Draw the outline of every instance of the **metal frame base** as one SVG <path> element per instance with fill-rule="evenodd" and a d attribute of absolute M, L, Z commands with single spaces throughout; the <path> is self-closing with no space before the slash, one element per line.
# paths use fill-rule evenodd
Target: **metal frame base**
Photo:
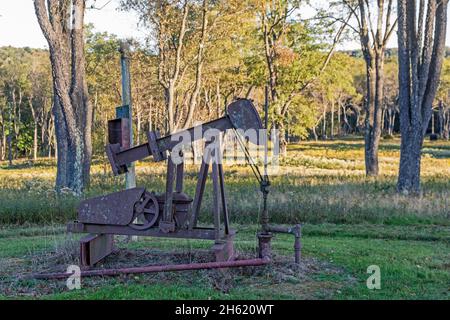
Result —
<path fill-rule="evenodd" d="M 183 229 L 168 233 L 164 233 L 157 227 L 146 230 L 136 230 L 128 226 L 98 225 L 81 223 L 77 221 L 67 224 L 67 231 L 74 233 L 91 233 L 80 240 L 80 257 L 81 265 L 85 267 L 90 267 L 99 262 L 113 252 L 113 235 L 144 236 L 159 238 L 192 239 L 207 240 L 214 240 L 215 242 L 211 249 L 211 252 L 216 262 L 224 262 L 234 260 L 234 237 L 237 231 L 231 230 L 227 236 L 223 231 L 219 240 L 216 239 L 217 236 L 215 228 L 194 228 L 191 230 Z"/>
<path fill-rule="evenodd" d="M 67 232 L 78 233 L 105 234 L 121 235 L 140 236 L 158 237 L 165 238 L 199 239 L 202 240 L 216 240 L 216 230 L 213 228 L 206 228 L 196 227 L 191 230 L 183 229 L 168 233 L 161 232 L 158 227 L 145 230 L 136 230 L 128 226 L 103 225 L 87 224 L 76 221 L 67 225 Z M 236 234 L 236 230 L 230 230 L 227 236 L 222 230 L 219 240 L 227 240 Z"/>
<path fill-rule="evenodd" d="M 90 234 L 80 239 L 80 263 L 82 267 L 90 267 L 94 265 L 99 262 L 112 253 L 114 249 L 113 240 L 114 235 L 106 234 L 100 234 L 98 235 L 94 234 Z"/>

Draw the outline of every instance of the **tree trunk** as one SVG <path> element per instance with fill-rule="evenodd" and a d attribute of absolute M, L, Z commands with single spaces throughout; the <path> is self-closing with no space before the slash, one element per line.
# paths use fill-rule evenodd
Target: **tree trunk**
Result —
<path fill-rule="evenodd" d="M 80 134 L 80 142 L 76 138 L 70 140 L 80 144 L 75 147 L 75 151 L 77 156 L 77 161 L 80 161 L 81 169 L 81 181 L 75 183 L 74 188 L 80 192 L 90 184 L 90 172 L 92 156 L 92 127 L 93 107 L 89 100 L 85 62 L 84 22 L 85 0 L 73 0 L 73 5 L 75 14 L 74 19 L 74 25 L 71 36 L 72 64 L 72 78 L 70 95 L 72 106 L 76 113 L 77 118 L 75 124 L 76 125 L 75 132 Z M 74 172 L 74 176 L 78 176 L 78 172 Z M 75 171 L 80 169 L 74 167 Z M 73 132 L 70 128 L 68 132 Z M 79 164 L 75 163 L 76 167 Z"/>
<path fill-rule="evenodd" d="M 443 139 L 449 140 L 450 136 L 450 110 L 447 110 L 445 113 L 444 120 L 445 118 L 444 122 Z"/>
<path fill-rule="evenodd" d="M 391 110 L 390 108 L 386 110 L 385 115 L 386 113 L 387 129 L 387 134 L 390 135 L 391 135 L 392 121 L 392 108 Z"/>
<path fill-rule="evenodd" d="M 46 139 L 48 150 L 48 158 L 51 158 L 52 154 L 52 146 L 53 144 L 55 151 L 55 155 L 56 153 L 56 139 L 54 131 L 55 130 L 54 121 L 53 109 L 53 105 L 52 103 L 52 108 L 51 113 L 48 119 L 48 121 L 46 133 Z"/>
<path fill-rule="evenodd" d="M 153 122 L 152 113 L 154 106 L 154 102 L 153 97 L 150 97 L 148 113 L 148 131 L 153 131 Z"/>
<path fill-rule="evenodd" d="M 0 159 L 2 162 L 5 158 L 6 150 L 6 140 L 5 123 L 5 119 L 4 115 L 0 110 L 1 122 L 1 131 L 2 133 L 0 139 Z"/>
<path fill-rule="evenodd" d="M 280 150 L 280 155 L 285 156 L 287 155 L 287 146 L 288 144 L 286 138 L 286 132 L 285 127 L 283 122 L 278 122 L 278 128 L 277 126 L 278 131 L 278 135 Z"/>
<path fill-rule="evenodd" d="M 170 134 L 174 132 L 175 128 L 174 105 L 175 107 L 175 88 L 174 81 L 171 81 L 169 87 L 167 91 L 168 95 L 167 111 L 168 120 L 166 129 L 168 134 Z"/>
<path fill-rule="evenodd" d="M 332 141 L 334 138 L 334 114 L 335 104 L 336 103 L 332 102 L 331 111 L 331 130 L 330 137 Z"/>
<path fill-rule="evenodd" d="M 379 172 L 379 162 L 378 157 L 379 145 L 381 137 L 382 107 L 383 100 L 384 62 L 383 52 L 377 52 L 375 55 L 375 61 L 371 58 L 368 62 L 366 59 L 367 67 L 367 96 L 366 109 L 365 132 L 365 153 L 366 175 L 369 176 L 378 176 Z"/>
<path fill-rule="evenodd" d="M 392 115 L 391 127 L 390 132 L 391 135 L 394 135 L 395 123 L 397 117 L 397 113 L 394 111 Z"/>
<path fill-rule="evenodd" d="M 439 123 L 439 134 L 441 139 L 443 139 L 444 135 L 445 114 L 445 108 L 444 104 L 442 100 L 440 100 L 439 103 L 438 117 Z"/>
<path fill-rule="evenodd" d="M 3 136 L 4 134 L 2 130 L 2 134 L 0 138 L 0 161 L 3 161 L 4 159 L 4 143 Z"/>
<path fill-rule="evenodd" d="M 411 6 L 408 0 L 398 0 L 398 17 L 399 25 L 398 36 L 399 58 L 399 97 L 401 132 L 402 136 L 399 175 L 397 186 L 398 191 L 405 194 L 417 194 L 421 191 L 420 180 L 420 173 L 421 153 L 423 142 L 432 114 L 432 106 L 438 86 L 445 50 L 445 44 L 447 24 L 447 12 L 448 0 L 429 0 L 427 10 L 422 10 L 417 14 L 415 6 Z M 417 18 L 419 22 L 417 27 Z"/>
<path fill-rule="evenodd" d="M 221 114 L 221 105 L 222 107 L 221 101 L 221 97 L 220 86 L 219 81 L 217 81 L 216 86 L 216 102 L 217 110 L 216 118 L 219 118 Z"/>
<path fill-rule="evenodd" d="M 37 113 L 33 105 L 33 98 L 31 97 L 29 97 L 29 104 L 33 120 L 34 127 L 33 144 L 33 160 L 35 161 L 37 160 L 38 146 L 38 118 Z"/>
<path fill-rule="evenodd" d="M 38 125 L 37 121 L 34 121 L 34 129 L 33 146 L 33 160 L 35 161 L 37 160 L 38 148 Z"/>
<path fill-rule="evenodd" d="M 421 158 L 421 152 L 424 138 L 421 130 L 415 130 L 411 127 L 406 134 L 402 133 L 401 144 L 401 153 L 399 174 L 398 183 L 398 189 L 403 192 L 412 193 L 420 193 L 420 180 Z"/>
<path fill-rule="evenodd" d="M 391 17 L 393 10 L 393 1 L 378 0 L 373 3 L 363 0 L 355 1 L 343 1 L 344 5 L 349 9 L 358 21 L 358 28 L 357 32 L 360 38 L 360 42 L 366 65 L 366 78 L 367 82 L 365 108 L 366 113 L 365 122 L 365 154 L 366 176 L 376 176 L 379 174 L 378 155 L 379 144 L 381 136 L 384 71 L 384 56 L 386 46 L 395 28 L 397 21 L 392 22 Z"/>
<path fill-rule="evenodd" d="M 12 167 L 13 164 L 12 159 L 13 159 L 12 154 L 12 133 L 10 133 L 7 138 L 8 148 L 8 163 L 9 167 Z"/>
<path fill-rule="evenodd" d="M 316 141 L 318 141 L 318 136 L 316 131 L 316 127 L 315 125 L 312 129 L 313 137 L 314 137 L 314 141 L 318 142 Z"/>
<path fill-rule="evenodd" d="M 339 101 L 338 106 L 337 112 L 338 124 L 338 128 L 337 135 L 340 136 L 341 136 L 342 127 L 341 124 L 341 104 Z"/>
<path fill-rule="evenodd" d="M 184 39 L 186 35 L 186 31 L 188 17 L 190 10 L 190 6 L 187 0 L 183 3 L 182 18 L 180 22 L 178 34 L 175 37 L 166 30 L 166 22 L 161 21 L 157 31 L 158 41 L 158 56 L 159 60 L 158 67 L 158 80 L 164 91 L 165 102 L 166 104 L 166 113 L 167 117 L 164 124 L 166 133 L 171 133 L 175 131 L 177 125 L 175 117 L 175 110 L 177 89 L 180 79 L 180 73 L 182 68 L 184 49 L 185 51 Z M 166 59 L 173 47 L 175 47 L 175 51 L 173 59 Z M 174 43 L 173 38 L 176 38 L 176 43 Z"/>
<path fill-rule="evenodd" d="M 12 136 L 13 132 L 12 125 L 12 115 L 11 104 L 9 104 L 9 109 L 8 107 L 9 113 L 9 127 L 7 139 L 8 149 L 8 164 L 11 168 L 12 164 Z"/>
<path fill-rule="evenodd" d="M 435 119 L 434 110 L 431 117 L 431 128 L 432 132 L 431 132 L 433 136 L 435 133 Z"/>
<path fill-rule="evenodd" d="M 66 129 L 61 107 L 57 96 L 54 97 L 53 112 L 55 127 L 55 132 L 57 165 L 56 186 L 56 190 L 59 191 L 63 188 L 68 186 L 68 181 L 67 167 L 68 163 L 67 159 L 68 149 L 68 143 L 66 134 L 67 130 Z"/>
<path fill-rule="evenodd" d="M 85 0 L 72 0 L 72 7 L 70 1 L 42 0 L 34 0 L 35 9 L 39 24 L 49 45 L 50 57 L 52 68 L 54 95 L 54 101 L 53 112 L 55 120 L 57 146 L 58 168 L 56 183 L 56 190 L 66 187 L 72 190 L 76 195 L 80 195 L 85 187 L 89 184 L 90 168 L 92 153 L 91 131 L 92 125 L 92 106 L 89 102 L 85 70 L 84 43 L 84 20 Z"/>
<path fill-rule="evenodd" d="M 345 127 L 346 128 L 344 134 L 349 134 L 347 133 L 351 132 L 351 126 L 348 120 L 347 113 L 346 114 L 346 109 L 345 105 L 342 105 L 342 111 Z"/>

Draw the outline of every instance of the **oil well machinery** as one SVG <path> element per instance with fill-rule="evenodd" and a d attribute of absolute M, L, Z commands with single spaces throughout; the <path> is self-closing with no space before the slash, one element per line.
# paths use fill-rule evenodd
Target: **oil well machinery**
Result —
<path fill-rule="evenodd" d="M 106 147 L 106 152 L 114 176 L 126 173 L 131 163 L 151 156 L 155 162 L 166 162 L 167 169 L 164 192 L 158 193 L 148 190 L 144 187 L 138 187 L 82 201 L 79 206 L 77 220 L 67 224 L 67 231 L 74 233 L 88 233 L 80 241 L 80 260 L 85 269 L 81 276 L 114 275 L 125 273 L 136 273 L 250 266 L 264 265 L 270 262 L 272 234 L 277 232 L 294 234 L 295 238 L 295 261 L 300 262 L 300 225 L 289 228 L 270 225 L 267 204 L 270 184 L 266 165 L 263 175 L 253 160 L 245 144 L 265 145 L 267 158 L 267 136 L 263 139 L 258 135 L 250 135 L 244 140 L 240 132 L 259 131 L 267 128 L 267 89 L 265 126 L 251 100 L 239 98 L 228 106 L 224 117 L 163 137 L 156 131 L 147 132 L 147 143 L 129 148 L 130 129 L 127 121 L 121 118 L 109 121 L 108 126 L 109 143 Z M 228 130 L 233 130 L 248 163 L 251 167 L 260 184 L 264 202 L 261 218 L 261 229 L 258 235 L 258 258 L 246 260 L 236 260 L 233 242 L 236 231 L 231 228 L 228 210 L 222 157 L 223 149 L 221 136 Z M 211 262 L 176 265 L 150 266 L 132 268 L 87 270 L 113 252 L 113 235 L 143 236 L 162 238 L 199 239 L 212 241 L 211 253 L 213 258 Z M 194 197 L 184 193 L 185 162 L 183 148 L 189 146 L 194 142 L 202 140 L 206 145 L 199 171 Z M 199 215 L 208 175 L 212 178 L 213 204 L 211 210 L 213 227 L 198 227 Z M 66 273 L 35 275 L 35 278 L 67 278 Z"/>

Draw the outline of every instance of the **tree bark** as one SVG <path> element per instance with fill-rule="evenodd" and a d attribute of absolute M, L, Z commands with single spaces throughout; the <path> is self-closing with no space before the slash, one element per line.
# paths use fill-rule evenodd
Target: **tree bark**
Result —
<path fill-rule="evenodd" d="M 331 111 L 331 130 L 330 137 L 332 141 L 334 138 L 334 116 L 335 108 L 335 104 L 336 103 L 332 102 Z"/>
<path fill-rule="evenodd" d="M 81 164 L 81 177 L 80 186 L 74 185 L 74 189 L 81 191 L 90 184 L 90 171 L 92 156 L 92 139 L 91 134 L 92 130 L 93 108 L 90 102 L 88 92 L 85 58 L 84 25 L 85 0 L 73 0 L 74 22 L 71 37 L 72 69 L 72 80 L 70 92 L 72 107 L 76 113 L 76 132 L 80 131 L 81 135 L 81 139 L 79 149 L 75 151 L 81 155 L 77 155 L 77 159 Z M 79 175 L 76 171 L 74 174 Z M 77 167 L 75 170 L 79 170 Z"/>
<path fill-rule="evenodd" d="M 38 119 L 37 112 L 34 107 L 33 104 L 33 99 L 30 95 L 29 100 L 29 104 L 33 120 L 33 125 L 34 123 L 33 130 L 33 160 L 35 161 L 37 160 L 38 146 Z"/>
<path fill-rule="evenodd" d="M 399 95 L 401 139 L 401 150 L 399 174 L 397 188 L 400 193 L 409 194 L 418 194 L 421 190 L 420 179 L 421 153 L 424 137 L 428 128 L 432 112 L 432 104 L 436 96 L 445 50 L 445 41 L 446 37 L 448 0 L 430 0 L 426 11 L 422 3 L 417 15 L 415 3 L 405 0 L 398 0 L 398 15 L 399 27 L 398 34 L 399 56 Z"/>
<path fill-rule="evenodd" d="M 86 81 L 84 51 L 84 27 L 83 23 L 85 6 L 85 0 L 65 0 L 61 1 L 49 0 L 46 5 L 45 0 L 34 0 L 35 9 L 39 24 L 49 45 L 50 57 L 52 68 L 54 95 L 54 104 L 53 111 L 55 119 L 58 163 L 57 164 L 58 170 L 55 189 L 60 190 L 66 187 L 72 190 L 76 195 L 80 195 L 89 182 L 91 157 L 92 153 L 91 130 L 92 124 L 92 107 L 89 101 Z"/>
<path fill-rule="evenodd" d="M 341 120 L 341 102 L 338 102 L 337 115 L 338 124 L 337 133 L 338 136 L 341 136 L 342 129 Z"/>
<path fill-rule="evenodd" d="M 380 141 L 381 137 L 382 117 L 383 89 L 384 73 L 383 74 L 384 64 L 384 52 L 382 49 L 382 52 L 374 54 L 375 64 L 372 64 L 373 58 L 370 58 L 368 65 L 367 80 L 367 96 L 368 100 L 366 103 L 365 138 L 365 154 L 366 172 L 367 176 L 378 176 L 379 172 L 379 165 L 378 154 Z"/>
<path fill-rule="evenodd" d="M 440 135 L 441 139 L 447 140 L 449 139 L 450 125 L 450 108 L 445 105 L 443 101 L 440 101 L 439 114 L 440 131 Z"/>
<path fill-rule="evenodd" d="M 0 160 L 2 160 L 2 162 L 5 158 L 6 150 L 6 137 L 5 116 L 3 112 L 1 111 L 0 110 L 1 124 L 1 131 L 2 133 L 0 139 Z"/>
<path fill-rule="evenodd" d="M 53 112 L 55 127 L 55 132 L 56 148 L 55 152 L 57 160 L 56 190 L 59 191 L 63 188 L 68 187 L 68 175 L 67 173 L 68 169 L 67 167 L 68 163 L 67 159 L 68 149 L 67 130 L 66 129 L 61 107 L 59 101 L 59 99 L 56 95 L 54 98 L 53 109 L 52 114 Z"/>

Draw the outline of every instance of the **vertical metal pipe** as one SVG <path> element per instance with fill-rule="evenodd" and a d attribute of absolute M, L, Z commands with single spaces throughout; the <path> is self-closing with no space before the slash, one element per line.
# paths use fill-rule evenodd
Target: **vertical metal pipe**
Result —
<path fill-rule="evenodd" d="M 266 84 L 265 89 L 265 98 L 264 113 L 265 111 L 264 118 L 264 123 L 265 135 L 264 146 L 265 150 L 264 157 L 264 178 L 266 178 L 268 174 L 267 170 L 268 164 L 268 113 L 269 101 L 268 103 L 269 96 L 268 87 Z"/>
<path fill-rule="evenodd" d="M 301 238 L 301 224 L 298 224 L 292 227 L 272 226 L 268 226 L 267 229 L 268 232 L 277 233 L 291 234 L 295 237 L 294 244 L 294 253 L 295 263 L 299 265 L 301 258 L 301 251 L 302 247 Z"/>
<path fill-rule="evenodd" d="M 266 84 L 265 91 L 265 131 L 266 129 L 264 143 L 265 141 L 264 170 L 264 174 L 263 181 L 261 181 L 261 191 L 263 195 L 263 211 L 261 217 L 261 225 L 263 233 L 268 233 L 269 215 L 268 213 L 267 202 L 269 182 L 267 169 L 268 155 L 268 138 L 267 134 L 268 122 L 268 87 Z"/>
<path fill-rule="evenodd" d="M 131 87 L 130 65 L 129 56 L 129 47 L 125 42 L 121 42 L 120 45 L 119 51 L 121 55 L 121 68 L 122 98 L 122 106 L 129 106 L 129 112 L 128 117 L 130 132 L 130 147 L 133 147 L 134 143 L 133 138 L 133 131 L 132 110 Z M 135 166 L 133 162 L 128 167 L 128 171 L 126 174 L 126 189 L 136 188 Z"/>

